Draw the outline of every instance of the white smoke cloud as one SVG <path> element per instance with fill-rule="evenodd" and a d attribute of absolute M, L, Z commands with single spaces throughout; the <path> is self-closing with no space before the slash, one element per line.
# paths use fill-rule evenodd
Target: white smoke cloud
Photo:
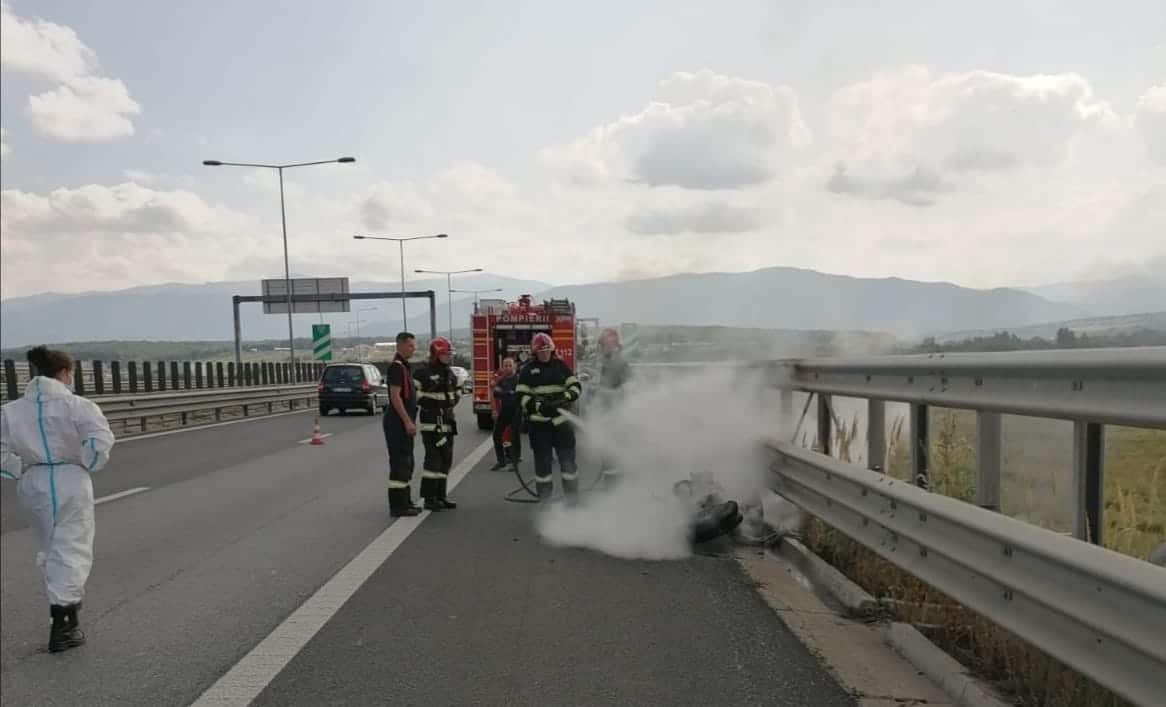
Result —
<path fill-rule="evenodd" d="M 587 548 L 625 559 L 667 560 L 684 558 L 691 553 L 687 530 L 695 509 L 672 492 L 674 484 L 695 474 L 711 473 L 726 498 L 747 506 L 762 503 L 774 515 L 780 505 L 766 487 L 768 457 L 761 440 L 777 431 L 772 402 L 768 400 L 761 373 L 749 373 L 712 364 L 706 369 L 634 369 L 637 377 L 626 387 L 622 401 L 605 413 L 587 412 L 578 438 L 583 480 L 593 478 L 600 454 L 606 454 L 622 474 L 622 482 L 612 490 L 599 489 L 584 495 L 577 508 L 555 503 L 536 515 L 536 529 L 546 542 L 554 546 Z"/>

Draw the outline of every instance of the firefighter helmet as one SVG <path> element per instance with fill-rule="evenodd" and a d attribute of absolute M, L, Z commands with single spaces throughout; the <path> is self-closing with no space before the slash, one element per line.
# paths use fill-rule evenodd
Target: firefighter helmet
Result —
<path fill-rule="evenodd" d="M 532 353 L 537 353 L 541 351 L 548 350 L 553 352 L 556 348 L 552 337 L 544 332 L 540 332 L 535 334 L 532 339 L 531 348 Z"/>
<path fill-rule="evenodd" d="M 431 341 L 430 348 L 430 353 L 431 357 L 436 358 L 442 355 L 452 354 L 452 346 L 449 340 L 444 337 L 436 337 Z"/>
<path fill-rule="evenodd" d="M 599 344 L 602 350 L 617 349 L 621 347 L 619 337 L 619 333 L 613 328 L 609 327 L 602 330 L 599 339 Z"/>

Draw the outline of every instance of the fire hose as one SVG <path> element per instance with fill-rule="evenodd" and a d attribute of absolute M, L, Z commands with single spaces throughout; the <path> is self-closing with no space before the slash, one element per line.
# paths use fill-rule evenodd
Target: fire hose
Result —
<path fill-rule="evenodd" d="M 506 494 L 505 500 L 511 502 L 536 504 L 542 502 L 534 486 L 534 479 L 528 480 L 523 474 L 518 464 L 512 464 L 511 468 L 520 485 Z M 589 486 L 581 489 L 579 493 L 590 493 L 594 491 L 605 477 L 602 467 Z M 581 418 L 560 407 L 558 412 L 568 418 L 568 423 L 580 428 Z M 564 494 L 558 492 L 545 500 L 556 501 L 564 498 Z M 516 425 L 511 428 L 513 435 L 522 435 L 520 425 Z M 555 405 L 566 405 L 569 403 L 564 399 L 548 401 Z M 578 462 L 576 470 L 578 472 Z"/>

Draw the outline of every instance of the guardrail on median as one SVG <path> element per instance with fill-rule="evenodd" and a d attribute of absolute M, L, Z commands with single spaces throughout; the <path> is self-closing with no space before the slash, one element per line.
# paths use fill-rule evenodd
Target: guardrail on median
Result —
<path fill-rule="evenodd" d="M 1166 346 L 1137 349 L 806 359 L 770 363 L 773 383 L 782 390 L 782 420 L 790 424 L 794 390 L 818 397 L 819 444 L 815 451 L 793 445 L 788 434 L 770 441 L 777 492 L 902 569 L 927 582 L 1121 696 L 1139 705 L 1160 704 L 1166 685 L 1166 571 L 1081 540 L 1100 542 L 1104 424 L 1117 424 L 1166 429 Z M 1002 413 L 1069 419 L 1074 423 L 1073 466 L 1077 505 L 1075 539 L 997 514 Z M 977 410 L 977 506 L 928 492 L 928 409 L 930 405 Z M 868 469 L 829 457 L 832 395 L 868 399 Z M 887 401 L 909 403 L 914 485 L 885 476 L 874 461 L 886 457 L 884 406 Z"/>
<path fill-rule="evenodd" d="M 294 367 L 288 362 L 247 362 L 237 367 L 234 362 L 204 361 L 79 361 L 75 363 L 74 384 L 77 394 L 87 396 L 119 395 L 125 393 L 147 393 L 173 391 L 235 388 L 306 383 L 317 381 L 325 364 L 311 361 L 298 362 Z M 0 402 L 17 398 L 35 372 L 30 364 L 6 358 L 3 363 L 3 383 L 0 387 Z"/>
<path fill-rule="evenodd" d="M 258 387 L 249 389 L 230 389 L 128 396 L 106 396 L 95 399 L 118 437 L 128 437 L 155 431 L 217 422 L 232 417 L 247 417 L 257 410 L 270 414 L 276 413 L 277 406 L 294 412 L 299 406 L 313 407 L 317 399 L 317 387 L 312 385 Z"/>

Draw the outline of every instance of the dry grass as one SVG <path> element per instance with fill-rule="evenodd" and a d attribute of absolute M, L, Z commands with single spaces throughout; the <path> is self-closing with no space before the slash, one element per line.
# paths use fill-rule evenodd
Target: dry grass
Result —
<path fill-rule="evenodd" d="M 839 532 L 815 519 L 807 527 L 806 543 L 820 555 L 883 602 L 893 619 L 914 624 L 945 650 L 1002 689 L 1020 705 L 1028 707 L 1124 707 L 1127 702 L 886 561 Z M 1106 429 L 1104 544 L 1115 551 L 1143 558 L 1163 540 L 1166 508 L 1160 486 L 1166 473 L 1166 431 L 1110 427 Z M 1001 496 L 1003 512 L 1056 530 L 1067 530 L 1071 508 L 1068 497 L 1071 441 L 1066 423 L 1006 417 Z M 967 411 L 932 410 L 931 491 L 971 502 L 975 494 L 975 414 Z M 899 416 L 890 421 L 885 469 L 897 478 L 909 478 L 910 450 L 904 417 Z M 847 425 L 835 418 L 836 457 L 848 462 L 863 453 L 850 448 L 859 440 L 857 415 Z"/>

